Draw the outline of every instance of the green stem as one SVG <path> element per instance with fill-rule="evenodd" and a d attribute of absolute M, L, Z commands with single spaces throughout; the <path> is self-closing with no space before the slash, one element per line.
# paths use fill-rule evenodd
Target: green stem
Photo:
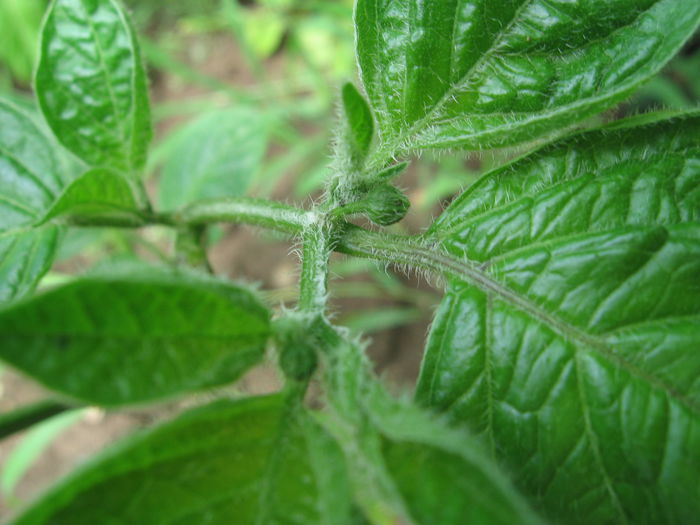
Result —
<path fill-rule="evenodd" d="M 233 198 L 208 201 L 195 204 L 181 212 L 176 221 L 192 225 L 202 225 L 217 222 L 231 222 L 255 225 L 294 235 L 302 234 L 316 219 L 317 213 L 299 209 L 279 203 L 259 199 L 241 198 Z"/>
<path fill-rule="evenodd" d="M 49 418 L 71 409 L 75 408 L 56 401 L 46 400 L 29 405 L 20 408 L 0 416 L 0 440 L 4 438 L 28 428 Z"/>
<path fill-rule="evenodd" d="M 298 308 L 301 312 L 324 314 L 328 293 L 328 269 L 330 255 L 332 251 L 329 232 L 321 221 L 308 228 L 303 237 L 302 267 L 300 283 L 300 295 Z"/>
<path fill-rule="evenodd" d="M 206 239 L 207 229 L 206 225 L 182 225 L 177 228 L 175 246 L 175 250 L 178 262 L 187 266 L 202 270 L 208 273 L 212 273 L 212 269 L 208 261 L 206 249 L 207 237 Z"/>

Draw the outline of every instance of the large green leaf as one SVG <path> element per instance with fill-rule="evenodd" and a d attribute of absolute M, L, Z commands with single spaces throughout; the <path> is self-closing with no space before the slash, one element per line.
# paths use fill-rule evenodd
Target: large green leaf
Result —
<path fill-rule="evenodd" d="M 31 290 L 49 268 L 56 249 L 58 232 L 54 226 L 32 231 L 30 227 L 39 220 L 66 184 L 55 155 L 53 145 L 28 115 L 10 103 L 0 100 L 0 302 L 19 297 Z"/>
<path fill-rule="evenodd" d="M 700 2 L 681 0 L 501 0 L 452 0 L 430 1 L 406 0 L 358 0 L 356 11 L 357 49 L 363 81 L 378 119 L 387 155 L 404 147 L 454 147 L 479 148 L 508 145 L 546 133 L 603 110 L 623 98 L 662 67 L 694 31 L 700 20 Z"/>
<path fill-rule="evenodd" d="M 55 0 L 51 5 L 43 27 L 40 58 L 36 76 L 36 91 L 40 107 L 48 123 L 61 143 L 80 158 L 93 165 L 102 165 L 131 172 L 139 171 L 143 167 L 151 134 L 151 126 L 146 77 L 136 37 L 126 15 L 116 0 Z"/>
<path fill-rule="evenodd" d="M 552 516 L 564 523 L 693 523 L 700 514 L 700 230 L 700 116 L 650 122 L 642 119 L 581 135 L 551 146 L 483 177 L 448 208 L 428 234 L 452 254 L 452 279 L 433 326 L 417 392 L 418 400 L 472 426 L 525 490 Z"/>
<path fill-rule="evenodd" d="M 203 115 L 180 131 L 169 158 L 163 169 L 159 193 L 161 206 L 166 209 L 177 209 L 202 199 L 243 196 L 260 165 L 267 146 L 267 126 L 262 114 L 246 108 L 232 108 Z"/>
<path fill-rule="evenodd" d="M 231 382 L 262 358 L 269 331 L 269 313 L 247 289 L 215 281 L 145 272 L 140 277 L 87 277 L 0 310 L 0 358 L 51 388 L 77 399 L 108 406 L 148 401 Z"/>
<path fill-rule="evenodd" d="M 239 401 L 223 400 L 191 411 L 171 422 L 124 443 L 60 484 L 15 521 L 15 525 L 119 523 L 134 525 L 184 524 L 289 525 L 343 525 L 349 521 L 350 502 L 344 463 L 336 444 L 310 417 L 299 409 L 287 407 L 280 395 Z"/>

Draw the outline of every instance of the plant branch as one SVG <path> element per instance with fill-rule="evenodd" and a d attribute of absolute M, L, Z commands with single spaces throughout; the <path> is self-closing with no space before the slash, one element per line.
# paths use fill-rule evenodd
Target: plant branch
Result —
<path fill-rule="evenodd" d="M 304 233 L 306 229 L 314 223 L 317 217 L 317 213 L 304 210 L 276 202 L 259 199 L 243 198 L 231 198 L 206 201 L 192 205 L 181 212 L 175 217 L 176 222 L 184 223 L 190 225 L 202 225 L 217 222 L 230 222 L 256 225 L 289 234 L 297 235 Z"/>
<path fill-rule="evenodd" d="M 324 314 L 328 293 L 328 282 L 329 260 L 332 249 L 330 241 L 330 236 L 322 220 L 307 228 L 303 238 L 302 266 L 300 284 L 300 294 L 298 308 L 301 312 L 320 314 Z"/>

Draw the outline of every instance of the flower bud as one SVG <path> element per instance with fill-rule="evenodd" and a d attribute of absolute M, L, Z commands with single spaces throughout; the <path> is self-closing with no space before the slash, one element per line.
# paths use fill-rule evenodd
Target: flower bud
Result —
<path fill-rule="evenodd" d="M 404 218 L 410 206 L 410 202 L 406 196 L 399 190 L 395 187 L 388 184 L 381 184 L 372 190 L 364 200 L 366 215 L 375 223 L 382 226 L 387 226 L 398 222 Z"/>

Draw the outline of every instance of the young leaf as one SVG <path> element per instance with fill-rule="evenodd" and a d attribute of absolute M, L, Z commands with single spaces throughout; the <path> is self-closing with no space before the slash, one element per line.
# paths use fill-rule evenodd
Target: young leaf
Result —
<path fill-rule="evenodd" d="M 541 522 L 490 459 L 479 444 L 463 431 L 450 428 L 418 408 L 392 399 L 372 375 L 362 348 L 358 344 L 342 341 L 333 346 L 328 368 L 330 405 L 333 410 L 326 423 L 336 432 L 347 454 L 353 486 L 359 502 L 370 517 L 380 523 L 410 523 L 414 525 L 498 525 L 535 524 Z"/>
<path fill-rule="evenodd" d="M 75 398 L 99 405 L 112 406 L 149 401 L 232 382 L 261 359 L 269 332 L 269 313 L 247 289 L 219 282 L 146 274 L 139 277 L 87 277 L 0 310 L 0 358 L 51 388 Z"/>
<path fill-rule="evenodd" d="M 498 525 L 533 524 L 542 523 L 478 446 L 466 434 L 452 430 L 412 408 L 395 404 L 389 411 L 373 414 L 373 423 L 379 432 L 380 456 L 385 468 L 409 515 L 417 525 L 454 525 L 471 524 Z"/>
<path fill-rule="evenodd" d="M 282 523 L 293 525 L 342 525 L 350 523 L 350 500 L 343 459 L 336 444 L 305 412 L 285 406 L 282 396 L 271 396 L 240 401 L 222 400 L 186 413 L 175 420 L 121 444 L 57 486 L 15 521 L 14 525 L 65 524 L 75 525 L 113 522 L 148 525 L 198 523 L 234 523 L 238 525 L 264 525 Z"/>
<path fill-rule="evenodd" d="M 11 451 L 4 462 L 3 469 L 0 475 L 0 490 L 5 498 L 9 500 L 18 484 L 27 472 L 40 457 L 51 443 L 55 441 L 60 434 L 78 422 L 83 414 L 83 410 L 74 410 L 56 415 L 32 427 L 22 439 Z"/>
<path fill-rule="evenodd" d="M 267 131 L 263 116 L 256 112 L 245 108 L 233 108 L 206 114 L 183 129 L 164 168 L 160 184 L 160 205 L 169 210 L 180 208 L 202 199 L 243 196 L 260 165 L 266 149 Z"/>
<path fill-rule="evenodd" d="M 106 166 L 130 172 L 137 172 L 144 166 L 148 145 L 152 135 L 146 76 L 135 34 L 125 13 L 116 0 L 55 0 L 50 7 L 43 27 L 40 58 L 36 75 L 36 90 L 39 104 L 47 122 L 61 143 L 69 150 L 89 164 Z"/>
<path fill-rule="evenodd" d="M 358 0 L 356 11 L 357 53 L 364 85 L 379 123 L 387 155 L 406 147 L 443 147 L 458 146 L 473 149 L 502 146 L 524 141 L 568 125 L 613 105 L 658 71 L 675 53 L 687 38 L 692 35 L 700 20 L 700 3 L 683 0 L 591 0 L 583 3 L 560 0 L 494 0 L 420 2 L 415 0 Z"/>
<path fill-rule="evenodd" d="M 700 333 L 700 118 L 697 114 L 653 123 L 647 118 L 588 133 L 550 146 L 486 176 L 452 204 L 428 234 L 453 255 L 453 276 L 433 326 L 416 394 L 419 401 L 472 426 L 513 474 L 518 485 L 557 521 L 569 523 L 689 523 L 700 514 L 700 392 L 698 388 Z"/>
<path fill-rule="evenodd" d="M 20 432 L 71 409 L 72 406 L 52 400 L 43 400 L 19 407 L 10 411 L 0 414 L 0 439 L 4 439 L 7 437 Z"/>
<path fill-rule="evenodd" d="M 120 173 L 108 168 L 93 168 L 71 183 L 56 200 L 42 220 L 47 221 L 57 217 L 67 216 L 79 221 L 87 221 L 98 219 L 103 222 L 112 219 L 117 220 L 121 224 L 128 221 L 138 226 L 144 222 L 139 210 L 139 206 L 130 182 Z"/>
<path fill-rule="evenodd" d="M 366 157 L 369 151 L 373 137 L 374 129 L 374 124 L 372 115 L 369 106 L 363 97 L 352 83 L 346 83 L 343 87 L 342 94 L 343 105 L 348 127 L 346 138 L 351 151 L 351 156 L 356 165 L 360 165 Z"/>
<path fill-rule="evenodd" d="M 19 297 L 30 291 L 49 268 L 53 259 L 59 234 L 55 226 L 32 231 L 27 229 L 39 220 L 67 182 L 61 174 L 52 144 L 30 117 L 10 103 L 0 100 L 0 180 L 2 184 L 0 192 L 0 301 L 5 301 Z"/>

